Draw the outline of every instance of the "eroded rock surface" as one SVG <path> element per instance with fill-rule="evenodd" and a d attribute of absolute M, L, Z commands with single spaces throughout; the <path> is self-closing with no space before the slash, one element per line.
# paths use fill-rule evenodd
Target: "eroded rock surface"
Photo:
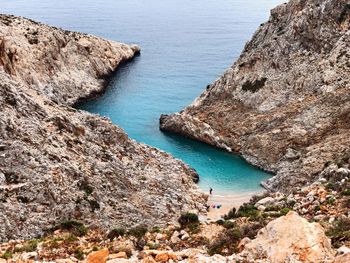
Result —
<path fill-rule="evenodd" d="M 103 80 L 122 62 L 133 57 L 140 49 L 86 35 L 62 30 L 33 22 L 23 18 L 1 15 L 0 20 L 0 195 L 0 240 L 20 238 L 33 238 L 42 233 L 47 229 L 67 219 L 81 220 L 88 225 L 109 229 L 119 226 L 127 227 L 143 224 L 148 226 L 163 225 L 170 221 L 176 220 L 182 211 L 204 209 L 205 198 L 193 181 L 199 176 L 194 171 L 180 161 L 165 153 L 129 139 L 123 130 L 112 124 L 110 120 L 68 107 L 80 99 L 103 89 Z"/>
<path fill-rule="evenodd" d="M 289 212 L 287 215 L 270 222 L 267 226 L 259 231 L 257 238 L 246 244 L 241 255 L 252 260 L 265 259 L 269 262 L 324 262 L 332 260 L 334 255 L 330 240 L 326 236 L 322 227 L 317 223 L 310 223 L 305 219 L 301 217 L 295 212 Z"/>
<path fill-rule="evenodd" d="M 15 79 L 47 96 L 51 100 L 61 104 L 72 105 L 82 99 L 96 95 L 104 89 L 106 79 L 117 67 L 122 62 L 132 58 L 136 54 L 140 52 L 139 47 L 135 45 L 131 46 L 103 39 L 90 35 L 62 30 L 30 20 L 12 16 L 1 15 L 0 20 L 1 24 L 0 31 L 0 64 L 4 70 Z"/>
<path fill-rule="evenodd" d="M 282 4 L 271 11 L 270 19 L 259 27 L 252 40 L 247 43 L 239 59 L 216 81 L 207 87 L 206 91 L 189 106 L 179 113 L 171 115 L 162 115 L 160 119 L 160 129 L 178 133 L 230 151 L 239 152 L 250 162 L 267 170 L 275 172 L 277 176 L 269 180 L 266 185 L 271 189 L 280 189 L 285 191 L 289 188 L 307 183 L 323 170 L 327 162 L 341 160 L 348 157 L 350 145 L 349 135 L 350 129 L 350 33 L 349 29 L 350 17 L 350 8 L 348 0 L 291 0 L 286 4 Z"/>

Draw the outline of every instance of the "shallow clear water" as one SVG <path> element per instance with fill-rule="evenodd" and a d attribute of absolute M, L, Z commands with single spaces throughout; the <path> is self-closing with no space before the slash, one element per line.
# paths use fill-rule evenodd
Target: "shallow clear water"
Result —
<path fill-rule="evenodd" d="M 211 186 L 217 194 L 251 192 L 260 190 L 259 182 L 267 179 L 270 175 L 249 165 L 240 157 L 185 138 L 160 132 L 158 128 L 158 119 L 161 113 L 170 113 L 177 112 L 190 103 L 202 92 L 206 85 L 214 81 L 239 55 L 245 43 L 249 39 L 259 24 L 267 20 L 270 9 L 284 1 L 278 0 L 109 0 L 104 1 L 80 0 L 71 1 L 33 0 L 0 0 L 0 12 L 24 16 L 67 29 L 89 33 L 130 44 L 135 43 L 141 46 L 142 54 L 133 61 L 120 68 L 110 84 L 105 95 L 80 107 L 86 110 L 110 117 L 112 121 L 126 130 L 130 137 L 171 153 L 176 157 L 183 160 L 200 173 L 200 187 L 205 191 Z"/>

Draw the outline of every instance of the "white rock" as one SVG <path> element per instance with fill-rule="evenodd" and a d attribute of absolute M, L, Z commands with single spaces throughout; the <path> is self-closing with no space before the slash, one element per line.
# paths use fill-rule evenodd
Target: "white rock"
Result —
<path fill-rule="evenodd" d="M 182 240 L 179 238 L 179 234 L 180 235 L 178 231 L 175 231 L 172 236 L 170 240 L 172 244 L 176 244 L 180 242 Z"/>
<path fill-rule="evenodd" d="M 333 216 L 332 215 L 329 219 L 329 223 L 333 223 L 335 221 L 335 217 Z"/>
<path fill-rule="evenodd" d="M 255 205 L 255 207 L 257 207 L 261 205 L 265 205 L 264 206 L 272 204 L 275 202 L 275 199 L 271 197 L 266 197 L 258 201 Z"/>
<path fill-rule="evenodd" d="M 327 181 L 327 179 L 323 178 L 319 178 L 318 181 L 322 183 L 326 183 Z"/>
<path fill-rule="evenodd" d="M 162 239 L 163 238 L 163 234 L 159 233 L 157 233 L 156 238 L 158 240 Z"/>
<path fill-rule="evenodd" d="M 260 205 L 256 208 L 260 211 L 265 211 L 266 207 L 262 205 Z"/>
<path fill-rule="evenodd" d="M 325 217 L 325 215 L 316 215 L 318 216 L 314 216 L 314 220 L 319 221 L 324 219 Z"/>
<path fill-rule="evenodd" d="M 349 248 L 345 246 L 341 246 L 341 247 L 337 249 L 337 254 L 339 255 L 346 254 L 350 253 L 350 248 Z"/>
<path fill-rule="evenodd" d="M 337 173 L 339 173 L 345 176 L 349 175 L 350 171 L 349 169 L 343 168 L 339 168 L 337 171 Z"/>
<path fill-rule="evenodd" d="M 305 219 L 301 217 L 295 212 L 291 211 L 285 216 L 283 216 L 272 221 L 264 228 L 259 231 L 257 238 L 246 244 L 243 251 L 239 254 L 242 256 L 252 257 L 257 260 L 261 259 L 262 255 L 269 260 L 265 262 L 324 262 L 333 258 L 333 251 L 330 240 L 325 234 L 324 230 L 320 224 L 316 223 L 310 223 Z M 259 261 L 251 261 L 255 263 Z"/>
<path fill-rule="evenodd" d="M 33 252 L 29 252 L 22 254 L 22 259 L 26 261 L 26 260 L 35 259 L 38 255 L 38 253 L 34 251 Z"/>

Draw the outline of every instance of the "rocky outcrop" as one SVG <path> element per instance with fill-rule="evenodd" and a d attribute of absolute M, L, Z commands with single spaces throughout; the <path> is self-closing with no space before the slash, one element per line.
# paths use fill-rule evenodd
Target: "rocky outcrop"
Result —
<path fill-rule="evenodd" d="M 233 210 L 222 220 L 200 223 L 195 215 L 183 214 L 180 225 L 171 224 L 164 228 L 155 227 L 147 231 L 142 227 L 127 229 L 114 229 L 108 233 L 100 229 L 86 229 L 83 225 L 73 221 L 64 223 L 57 227 L 55 231 L 39 239 L 27 240 L 13 240 L 0 244 L 0 257 L 8 259 L 12 262 L 20 262 L 28 260 L 51 262 L 105 262 L 109 263 L 124 262 L 141 262 L 145 263 L 166 262 L 246 262 L 257 263 L 286 262 L 349 262 L 350 252 L 350 214 L 349 210 L 350 198 L 350 181 L 348 177 L 349 170 L 333 166 L 329 166 L 327 170 L 317 182 L 299 189 L 288 195 L 278 192 L 271 193 L 267 192 L 252 198 L 249 203 L 243 204 L 237 211 Z"/>
<path fill-rule="evenodd" d="M 171 115 L 162 115 L 160 119 L 160 129 L 175 132 L 242 155 L 253 164 L 277 174 L 264 185 L 269 188 L 286 190 L 308 182 L 324 169 L 325 165 L 331 161 L 348 160 L 350 144 L 348 137 L 350 130 L 349 122 L 350 114 L 350 29 L 350 6 L 347 0 L 292 0 L 286 4 L 282 4 L 271 11 L 270 19 L 259 27 L 252 40 L 247 43 L 239 59 L 216 81 L 206 89 L 204 93 L 182 112 Z"/>
<path fill-rule="evenodd" d="M 1 25 L 0 30 L 0 66 L 16 80 L 44 95 L 54 102 L 67 105 L 72 105 L 83 99 L 97 95 L 104 90 L 106 79 L 112 74 L 119 64 L 137 55 L 140 51 L 139 47 L 135 45 L 131 46 L 103 39 L 90 35 L 62 30 L 30 20 L 12 16 L 1 15 L 0 20 Z"/>
<path fill-rule="evenodd" d="M 1 15 L 0 20 L 0 195 L 0 240 L 19 238 L 32 238 L 44 233 L 44 231 L 65 220 L 71 219 L 82 221 L 88 225 L 108 229 L 120 226 L 127 227 L 143 224 L 148 226 L 163 225 L 177 219 L 181 212 L 191 210 L 204 210 L 205 198 L 193 181 L 198 176 L 195 172 L 180 161 L 161 151 L 129 139 L 123 130 L 112 124 L 110 120 L 77 110 L 68 106 L 103 89 L 103 81 L 122 62 L 133 57 L 140 49 L 78 33 L 70 32 L 40 24 L 23 18 Z"/>
<path fill-rule="evenodd" d="M 253 263 L 308 262 L 312 263 L 337 262 L 349 262 L 350 250 L 344 246 L 336 252 L 331 246 L 330 241 L 326 236 L 321 225 L 317 223 L 310 223 L 294 212 L 289 212 L 288 214 L 272 221 L 259 231 L 256 238 L 250 239 L 246 237 L 242 239 L 239 246 L 242 251 L 229 255 L 208 255 L 205 249 L 205 243 L 210 240 L 205 238 L 208 228 L 216 225 L 203 225 L 195 232 L 186 232 L 187 238 L 180 240 L 175 244 L 170 240 L 178 231 L 173 226 L 148 232 L 143 237 L 121 236 L 109 240 L 97 230 L 91 230 L 83 237 L 77 237 L 72 240 L 72 233 L 58 231 L 52 235 L 39 240 L 23 241 L 16 241 L 0 244 L 0 254 L 6 255 L 6 258 L 11 258 L 13 263 L 30 259 L 41 262 L 105 262 L 109 263 L 126 262 L 134 263 L 139 262 L 145 263 L 166 262 L 198 263 L 203 262 L 223 263 L 246 262 Z M 148 244 L 143 247 L 137 244 Z"/>
<path fill-rule="evenodd" d="M 245 244 L 244 249 L 241 255 L 246 256 L 251 260 L 266 259 L 270 262 L 325 262 L 333 259 L 333 252 L 330 241 L 326 236 L 322 227 L 317 223 L 310 223 L 294 212 L 289 212 L 287 215 L 270 222 L 267 226 L 259 231 L 257 238 Z"/>

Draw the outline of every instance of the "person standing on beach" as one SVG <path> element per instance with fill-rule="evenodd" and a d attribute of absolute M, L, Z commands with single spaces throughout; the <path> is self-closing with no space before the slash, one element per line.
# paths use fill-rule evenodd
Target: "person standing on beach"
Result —
<path fill-rule="evenodd" d="M 213 190 L 210 186 L 210 195 L 212 195 L 212 192 Z"/>

